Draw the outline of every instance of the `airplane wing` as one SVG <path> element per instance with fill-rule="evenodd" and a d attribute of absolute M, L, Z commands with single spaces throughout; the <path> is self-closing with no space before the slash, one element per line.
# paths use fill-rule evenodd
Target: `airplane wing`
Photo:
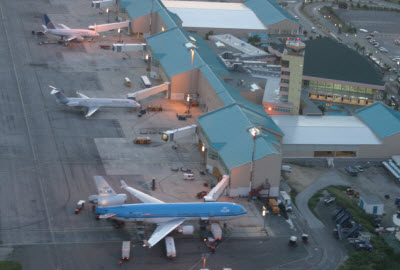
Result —
<path fill-rule="evenodd" d="M 89 117 L 97 111 L 100 107 L 98 106 L 94 107 L 88 107 L 88 111 L 86 115 L 85 116 L 85 117 Z"/>
<path fill-rule="evenodd" d="M 155 231 L 153 233 L 148 241 L 147 240 L 146 246 L 150 247 L 150 248 L 156 244 L 166 236 L 173 230 L 183 223 L 186 219 L 187 218 L 177 218 L 166 222 L 159 224 Z"/>
<path fill-rule="evenodd" d="M 94 176 L 94 180 L 97 187 L 99 196 L 112 196 L 117 195 L 110 185 L 107 183 L 105 179 L 101 176 Z"/>
<path fill-rule="evenodd" d="M 76 39 L 78 40 L 82 40 L 85 39 L 81 36 L 80 36 L 74 35 L 76 36 L 68 36 L 68 38 L 64 41 L 69 42 Z"/>
<path fill-rule="evenodd" d="M 81 98 L 89 99 L 89 97 L 79 92 L 76 92 L 77 95 Z"/>
<path fill-rule="evenodd" d="M 128 191 L 131 195 L 135 197 L 144 203 L 164 203 L 164 202 L 153 197 L 140 191 L 128 186 L 127 185 L 124 180 L 119 181 L 121 182 L 122 188 L 123 188 Z"/>
<path fill-rule="evenodd" d="M 70 28 L 63 24 L 58 24 L 64 29 L 70 29 Z"/>
<path fill-rule="evenodd" d="M 117 215 L 116 214 L 108 213 L 107 214 L 99 215 L 98 217 L 101 219 L 107 219 L 112 217 Z"/>

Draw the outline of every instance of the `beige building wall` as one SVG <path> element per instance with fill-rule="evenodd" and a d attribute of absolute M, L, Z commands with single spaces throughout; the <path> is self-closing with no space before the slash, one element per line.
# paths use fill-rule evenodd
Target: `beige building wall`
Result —
<path fill-rule="evenodd" d="M 168 30 L 167 26 L 157 12 L 156 12 L 152 14 L 151 20 L 150 19 L 150 14 L 137 18 L 133 21 L 133 33 L 150 33 L 150 27 L 151 29 L 151 35 L 153 35 L 159 33 L 159 32 Z"/>
<path fill-rule="evenodd" d="M 313 158 L 314 156 L 314 151 L 284 151 L 283 149 L 282 153 L 282 157 L 285 158 Z"/>
<path fill-rule="evenodd" d="M 244 98 L 248 100 L 253 102 L 253 103 L 261 105 L 264 93 L 262 90 L 258 90 L 254 91 L 245 91 L 247 92 L 241 91 L 240 93 Z"/>
<path fill-rule="evenodd" d="M 184 99 L 185 98 L 185 94 L 195 94 L 197 93 L 198 81 L 198 76 L 199 72 L 198 69 L 195 69 L 172 77 L 171 80 L 171 99 L 174 100 Z"/>
<path fill-rule="evenodd" d="M 257 188 L 261 185 L 265 185 L 267 178 L 270 185 L 270 197 L 277 197 L 279 194 L 279 188 L 281 172 L 281 168 L 282 160 L 280 155 L 273 155 L 269 155 L 263 158 L 259 159 L 254 162 L 254 170 L 253 177 L 252 188 Z M 230 176 L 231 177 L 230 188 L 229 196 L 247 196 L 249 191 L 250 172 L 251 166 L 251 162 L 244 165 L 233 169 L 232 168 Z"/>
<path fill-rule="evenodd" d="M 150 19 L 150 15 L 146 15 L 135 19 L 133 21 L 133 32 L 136 33 L 149 33 L 150 29 L 149 24 Z"/>
<path fill-rule="evenodd" d="M 216 28 L 207 28 L 187 27 L 182 27 L 187 31 L 196 34 L 200 36 L 204 39 L 205 39 L 206 35 L 209 31 L 212 31 L 212 35 L 229 34 L 231 34 L 240 39 L 243 38 L 247 38 L 249 37 L 249 33 L 267 33 L 267 30 L 253 29 L 236 29 Z"/>
<path fill-rule="evenodd" d="M 364 145 L 359 147 L 359 157 L 362 158 L 390 158 L 394 155 L 400 155 L 400 133 L 398 133 L 394 135 L 383 139 L 383 144 L 378 146 L 372 146 Z"/>
<path fill-rule="evenodd" d="M 270 34 L 288 34 L 295 35 L 299 34 L 299 24 L 292 21 L 293 20 L 287 19 L 271 25 L 266 26 L 268 27 L 267 33 Z"/>
<path fill-rule="evenodd" d="M 289 81 L 288 102 L 292 103 L 292 115 L 299 115 L 301 97 L 302 83 L 303 70 L 304 60 L 304 56 L 299 56 L 287 54 L 282 54 L 282 60 L 289 61 L 289 68 L 290 72 Z"/>
<path fill-rule="evenodd" d="M 224 106 L 226 106 L 225 105 L 216 93 L 215 91 L 202 72 L 198 72 L 198 93 L 201 99 L 200 101 L 203 107 L 204 112 L 212 111 L 220 108 Z"/>

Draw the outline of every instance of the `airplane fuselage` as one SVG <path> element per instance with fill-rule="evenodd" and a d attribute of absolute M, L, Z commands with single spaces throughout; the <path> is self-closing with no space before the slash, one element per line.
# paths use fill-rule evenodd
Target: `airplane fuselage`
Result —
<path fill-rule="evenodd" d="M 138 107 L 138 105 L 135 101 L 127 99 L 118 99 L 96 98 L 92 98 L 88 99 L 84 98 L 68 98 L 68 102 L 64 105 L 66 105 L 70 107 L 133 107 Z"/>
<path fill-rule="evenodd" d="M 91 37 L 96 37 L 100 35 L 96 32 L 92 30 L 82 29 L 62 29 L 56 28 L 58 29 L 47 29 L 47 32 L 51 34 L 65 37 L 72 36 Z"/>
<path fill-rule="evenodd" d="M 234 203 L 216 202 L 211 202 L 207 203 L 177 203 L 147 204 L 126 204 L 121 206 L 107 207 L 100 207 L 96 208 L 96 214 L 103 215 L 109 213 L 116 214 L 113 218 L 128 221 L 141 221 L 149 223 L 155 223 L 167 221 L 173 218 L 200 219 L 221 220 L 225 220 L 237 218 L 247 213 L 247 211 L 243 206 Z"/>

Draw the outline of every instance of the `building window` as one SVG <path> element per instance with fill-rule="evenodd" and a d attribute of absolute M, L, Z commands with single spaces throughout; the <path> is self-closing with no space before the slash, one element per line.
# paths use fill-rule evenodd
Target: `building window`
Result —
<path fill-rule="evenodd" d="M 290 76 L 290 72 L 286 71 L 282 71 L 282 75 L 285 75 Z"/>
<path fill-rule="evenodd" d="M 281 101 L 288 101 L 288 95 L 281 95 L 280 98 Z"/>
<path fill-rule="evenodd" d="M 219 158 L 218 152 L 213 149 L 211 147 L 207 149 L 207 157 L 210 159 L 214 160 L 218 160 Z"/>
<path fill-rule="evenodd" d="M 281 62 L 281 66 L 287 68 L 289 68 L 289 61 L 283 60 Z"/>
<path fill-rule="evenodd" d="M 281 86 L 280 91 L 283 91 L 288 92 L 289 91 L 288 87 L 282 87 Z"/>
<path fill-rule="evenodd" d="M 289 113 L 291 112 L 291 109 L 286 107 L 273 107 L 274 112 L 275 111 Z"/>
<path fill-rule="evenodd" d="M 287 79 L 282 79 L 281 81 L 282 83 L 286 83 L 289 84 L 289 80 Z"/>

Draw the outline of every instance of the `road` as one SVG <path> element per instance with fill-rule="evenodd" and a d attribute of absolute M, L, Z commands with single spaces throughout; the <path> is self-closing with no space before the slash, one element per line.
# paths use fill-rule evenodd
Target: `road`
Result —
<path fill-rule="evenodd" d="M 324 224 L 317 218 L 313 214 L 308 207 L 308 201 L 316 192 L 325 187 L 331 185 L 346 185 L 346 182 L 342 180 L 340 176 L 334 171 L 321 175 L 321 178 L 299 194 L 296 198 L 297 207 L 303 219 L 305 219 L 308 226 L 310 228 L 309 233 L 315 242 L 316 248 L 322 248 L 322 256 L 318 262 L 318 265 L 326 267 L 325 269 L 335 269 L 345 260 L 346 253 L 342 246 L 332 237 L 331 230 L 330 228 L 326 228 Z"/>

